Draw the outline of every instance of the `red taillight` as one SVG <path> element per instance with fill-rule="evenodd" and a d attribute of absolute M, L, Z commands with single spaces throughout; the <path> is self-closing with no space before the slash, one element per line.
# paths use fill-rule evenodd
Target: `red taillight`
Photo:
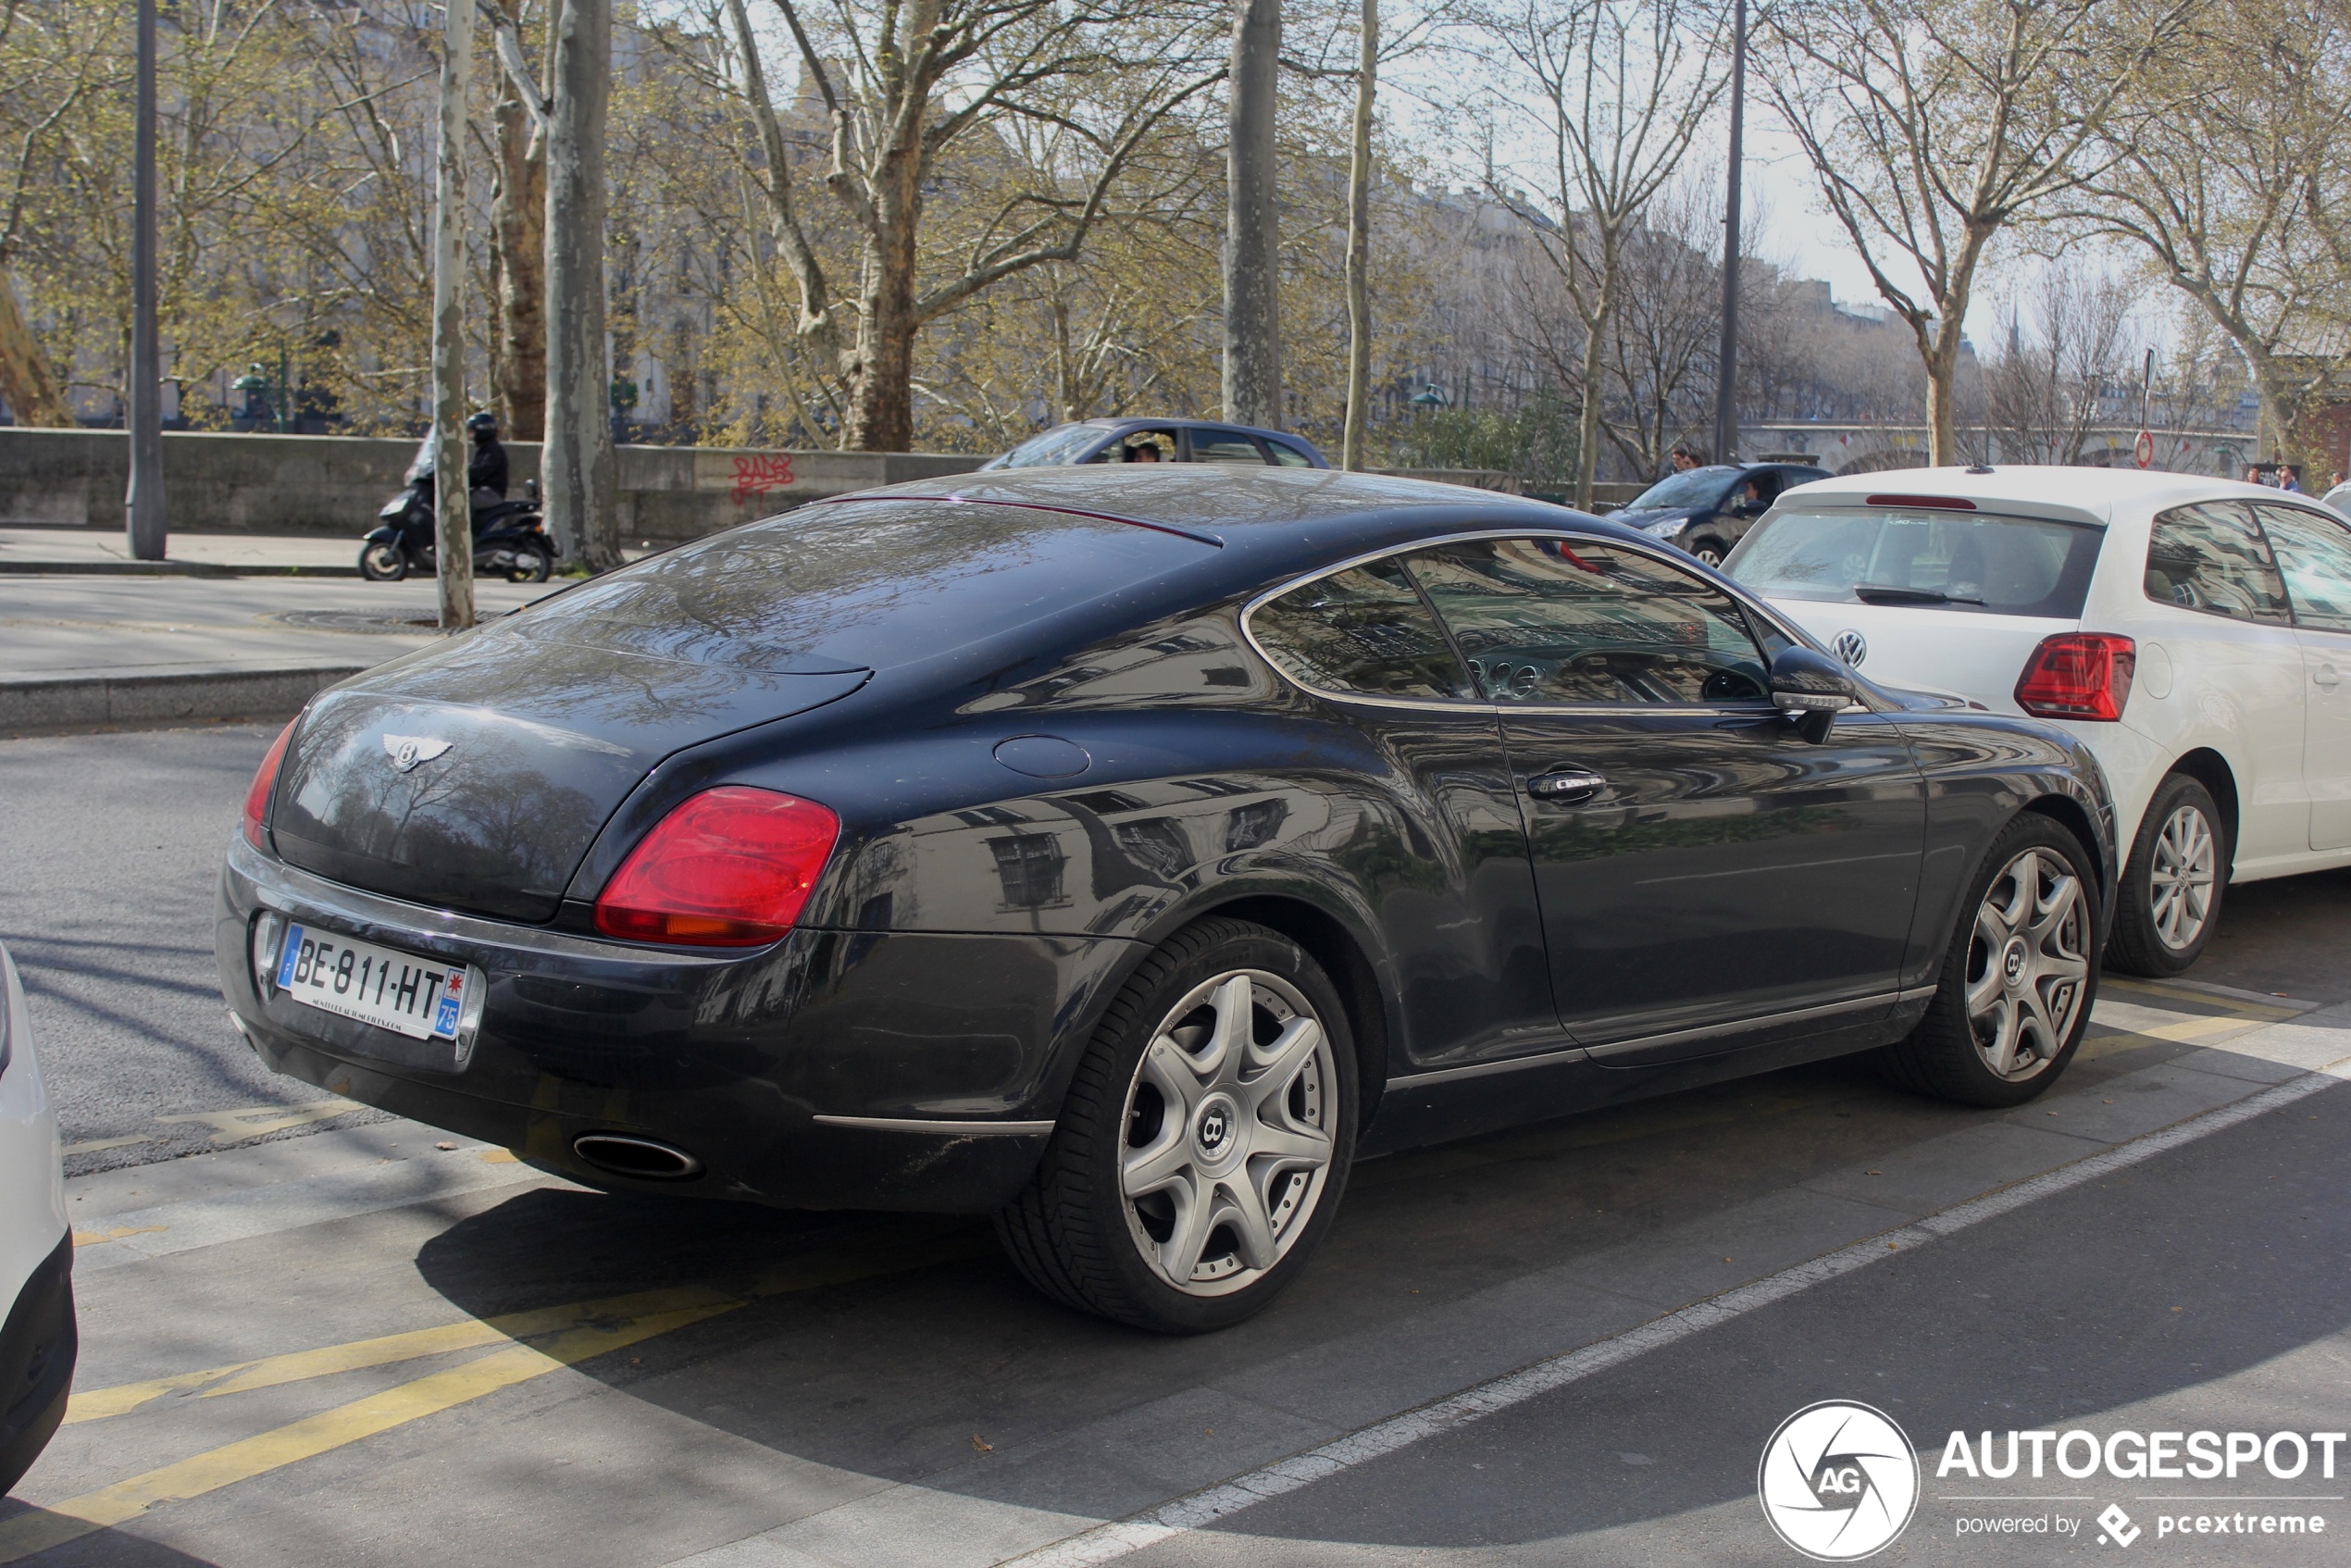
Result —
<path fill-rule="evenodd" d="M 641 841 L 608 883 L 595 904 L 594 924 L 605 935 L 635 940 L 685 945 L 751 946 L 774 941 L 792 928 L 836 841 L 840 823 L 834 813 L 820 804 L 777 791 L 730 785 L 695 795 L 672 811 Z"/>
<path fill-rule="evenodd" d="M 298 720 L 288 723 L 269 747 L 257 770 L 245 800 L 243 814 L 243 835 L 256 848 L 267 848 L 264 839 L 264 824 L 268 804 L 283 758 Z"/>
<path fill-rule="evenodd" d="M 2135 666 L 2135 644 L 2131 638 L 2108 634 L 2070 633 L 2045 638 L 2029 659 L 2014 691 L 2015 701 L 2026 713 L 2039 717 L 2105 721 L 2118 721 L 2129 699 Z"/>

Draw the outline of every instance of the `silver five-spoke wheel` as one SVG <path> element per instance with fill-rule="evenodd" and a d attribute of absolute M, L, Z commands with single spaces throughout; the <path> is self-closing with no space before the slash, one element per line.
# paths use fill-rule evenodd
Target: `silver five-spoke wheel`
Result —
<path fill-rule="evenodd" d="M 2045 1072 L 2066 1046 L 2085 994 L 2092 939 L 2091 911 L 2079 877 L 2058 857 L 2035 847 L 2016 854 L 1992 880 L 1978 909 L 1966 967 L 1965 1008 L 1977 1052 L 1995 1076 L 2019 1083 Z"/>
<path fill-rule="evenodd" d="M 1275 1265 L 1306 1229 L 1331 1174 L 1337 1076 L 1327 1036 L 1307 999 L 1285 979 L 1263 971 L 1240 970 L 1216 976 L 1193 988 L 1166 1014 L 1143 1052 L 1126 1092 L 1119 1171 L 1129 1235 L 1158 1277 L 1187 1294 L 1213 1297 L 1243 1288 Z"/>
<path fill-rule="evenodd" d="M 2191 947 L 2202 933 L 2209 916 L 2216 877 L 2217 845 L 2215 835 L 2203 812 L 2193 804 L 2183 804 L 2169 815 L 2152 847 L 2149 867 L 2149 905 L 2156 934 L 2169 947 L 2180 951 Z"/>

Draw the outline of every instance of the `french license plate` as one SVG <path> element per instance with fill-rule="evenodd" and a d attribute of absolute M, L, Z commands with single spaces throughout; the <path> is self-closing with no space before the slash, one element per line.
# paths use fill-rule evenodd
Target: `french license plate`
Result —
<path fill-rule="evenodd" d="M 466 969 L 300 925 L 292 925 L 282 940 L 275 985 L 296 1002 L 421 1039 L 456 1038 L 465 998 Z"/>

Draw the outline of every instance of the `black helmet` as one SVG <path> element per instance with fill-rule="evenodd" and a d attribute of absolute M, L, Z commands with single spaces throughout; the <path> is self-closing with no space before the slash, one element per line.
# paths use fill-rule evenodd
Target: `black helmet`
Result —
<path fill-rule="evenodd" d="M 474 414 L 466 420 L 466 428 L 479 436 L 494 436 L 496 432 L 496 418 L 491 413 L 486 411 Z"/>

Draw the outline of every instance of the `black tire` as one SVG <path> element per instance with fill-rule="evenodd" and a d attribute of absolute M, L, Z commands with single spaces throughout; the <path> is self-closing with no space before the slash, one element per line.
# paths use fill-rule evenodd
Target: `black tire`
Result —
<path fill-rule="evenodd" d="M 374 581 L 396 581 L 404 579 L 409 571 L 405 552 L 397 545 L 371 541 L 363 545 L 358 560 L 358 569 L 364 579 Z"/>
<path fill-rule="evenodd" d="M 2122 974 L 2166 978 L 2184 972 L 2199 959 L 2217 927 L 2233 853 L 2224 821 L 2209 790 L 2194 777 L 2175 773 L 2166 778 L 2150 801 L 2124 868 L 2108 952 L 2108 964 Z M 2209 863 L 2203 867 L 2201 916 L 2189 933 L 2186 928 L 2199 895 L 2193 866 L 2184 881 L 2179 877 L 2179 843 L 2173 819 L 2184 813 L 2199 820 Z"/>
<path fill-rule="evenodd" d="M 2026 811 L 2011 821 L 1988 849 L 1961 904 L 1934 998 L 1910 1035 L 1881 1052 L 1880 1064 L 1892 1082 L 1915 1092 L 1972 1106 L 2002 1107 L 2025 1103 L 2048 1089 L 2071 1062 L 2089 1024 L 2097 981 L 2099 883 L 2091 856 L 2072 835 L 2050 817 Z M 2026 855 L 2035 856 L 2034 908 L 2013 927 L 2000 925 L 1999 906 L 2015 907 L 2023 881 L 2014 874 Z M 2071 915 L 2059 907 L 2061 877 L 2071 878 Z M 2035 927 L 2044 890 L 2050 901 L 2046 932 Z M 1971 1010 L 1971 994 L 1988 996 L 1988 1008 L 1981 1017 Z M 2011 932 L 1996 949 L 1987 938 L 1996 928 Z M 1996 1057 L 2011 1063 L 2006 1072 L 1996 1067 Z"/>
<path fill-rule="evenodd" d="M 1255 924 L 1213 916 L 1186 928 L 1146 959 L 1112 1002 L 1076 1072 L 1047 1151 L 1028 1187 L 996 1216 L 999 1238 L 1019 1271 L 1042 1292 L 1067 1305 L 1160 1333 L 1188 1334 L 1222 1329 L 1262 1312 L 1301 1271 L 1338 1209 L 1351 1159 L 1360 1104 L 1351 1034 L 1337 992 L 1317 964 L 1289 939 Z M 1179 1134 L 1162 1121 L 1167 1108 L 1145 1071 L 1144 1054 L 1164 1028 L 1173 1042 L 1190 1038 L 1213 1047 L 1213 1035 L 1188 1027 L 1209 1005 L 1193 1001 L 1206 987 L 1244 975 L 1250 978 L 1250 1032 L 1257 1048 L 1302 1013 L 1321 1026 L 1323 1045 L 1311 1047 L 1276 1096 L 1278 1122 L 1263 1120 L 1265 1107 L 1236 1113 L 1210 1142 L 1208 1100 L 1195 1102 Z M 1128 1200 L 1120 1176 L 1138 1136 L 1145 1149 L 1164 1138 L 1188 1161 L 1229 1138 L 1238 1160 L 1224 1175 L 1266 1173 L 1261 1194 L 1291 1194 L 1258 1210 L 1271 1221 L 1264 1235 L 1280 1248 L 1268 1267 L 1248 1265 L 1240 1238 L 1227 1226 L 1206 1229 L 1186 1288 L 1179 1288 L 1157 1262 L 1171 1240 L 1151 1235 L 1152 1195 Z M 1327 1161 L 1315 1172 L 1260 1164 L 1239 1129 L 1300 1125 L 1300 1103 L 1314 1120 L 1308 1130 L 1328 1138 Z M 1264 997 L 1292 1011 L 1288 1021 L 1268 1011 Z M 1201 1273 L 1228 1265 L 1230 1279 L 1201 1278 Z M 1306 1005 L 1273 996 L 1268 978 Z M 1306 1207 L 1285 1226 L 1280 1218 L 1292 1202 Z M 1223 1091 L 1206 1083 L 1209 1100 Z"/>
<path fill-rule="evenodd" d="M 1713 538 L 1705 538 L 1695 541 L 1689 548 L 1689 553 L 1702 563 L 1719 568 L 1729 553 L 1729 547 L 1721 541 Z"/>
<path fill-rule="evenodd" d="M 552 567 L 550 555 L 536 544 L 525 544 L 516 547 L 511 558 L 512 562 L 506 574 L 510 581 L 519 583 L 535 583 L 548 580 Z"/>

